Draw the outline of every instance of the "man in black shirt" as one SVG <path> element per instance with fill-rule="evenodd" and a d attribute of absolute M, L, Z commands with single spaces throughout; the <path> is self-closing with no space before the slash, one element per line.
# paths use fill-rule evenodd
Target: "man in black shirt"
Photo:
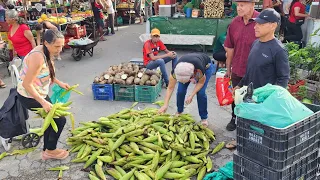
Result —
<path fill-rule="evenodd" d="M 274 85 L 278 85 L 286 88 L 288 84 L 289 78 L 289 70 L 288 53 L 285 49 L 282 43 L 274 37 L 275 30 L 280 22 L 280 16 L 278 12 L 271 8 L 266 8 L 268 9 L 263 10 L 258 17 L 252 20 L 256 22 L 255 29 L 255 34 L 258 39 L 253 43 L 248 59 L 248 63 L 245 76 L 240 82 L 235 89 L 237 89 L 252 82 L 255 89 L 263 86 L 269 83 Z"/>
<path fill-rule="evenodd" d="M 181 57 L 178 61 L 176 67 L 172 70 L 167 91 L 164 102 L 164 105 L 160 108 L 159 113 L 163 113 L 167 110 L 171 96 L 174 90 L 176 84 L 178 81 L 177 100 L 177 114 L 181 114 L 184 109 L 184 103 L 189 104 L 191 103 L 194 96 L 197 95 L 198 107 L 199 114 L 201 118 L 203 126 L 207 126 L 208 124 L 207 117 L 208 119 L 207 104 L 207 100 L 206 89 L 209 81 L 214 71 L 214 67 L 210 58 L 206 54 L 200 53 L 192 53 Z M 196 83 L 195 88 L 189 97 L 185 100 L 186 93 L 190 82 Z"/>

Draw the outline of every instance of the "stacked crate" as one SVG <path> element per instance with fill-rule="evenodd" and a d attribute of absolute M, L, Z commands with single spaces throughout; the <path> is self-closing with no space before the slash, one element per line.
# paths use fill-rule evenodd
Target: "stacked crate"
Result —
<path fill-rule="evenodd" d="M 264 125 L 256 121 L 240 118 L 238 118 L 237 125 L 237 151 L 234 155 L 234 179 L 237 180 L 306 180 L 314 180 L 319 178 L 320 168 L 320 140 L 320 106 L 312 105 L 307 105 L 311 110 L 315 112 L 313 115 L 287 127 L 278 129 Z"/>

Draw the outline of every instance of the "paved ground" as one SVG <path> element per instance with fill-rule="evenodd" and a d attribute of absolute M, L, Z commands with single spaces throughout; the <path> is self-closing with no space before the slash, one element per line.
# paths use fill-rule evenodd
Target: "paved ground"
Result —
<path fill-rule="evenodd" d="M 56 62 L 57 75 L 59 79 L 72 85 L 78 83 L 80 84 L 79 90 L 85 93 L 84 97 L 73 93 L 71 99 L 74 102 L 72 111 L 75 115 L 77 122 L 96 120 L 102 116 L 117 112 L 123 108 L 130 107 L 132 103 L 126 102 L 93 101 L 91 86 L 94 77 L 102 72 L 112 65 L 127 61 L 131 58 L 142 56 L 142 44 L 139 40 L 139 35 L 145 32 L 145 26 L 137 25 L 126 26 L 119 29 L 114 36 L 108 37 L 107 41 L 99 43 L 97 47 L 94 51 L 94 58 L 85 57 L 80 61 L 74 61 L 71 56 L 71 51 L 63 52 L 62 57 L 63 61 Z M 70 170 L 64 173 L 64 179 L 87 179 L 87 173 L 82 171 L 83 164 L 75 164 L 70 162 L 74 155 L 64 160 L 48 161 L 42 161 L 40 157 L 42 142 L 35 151 L 26 155 L 6 157 L 0 161 L 0 179 L 13 180 L 45 180 L 57 179 L 58 172 L 51 172 L 44 170 L 50 167 L 54 167 L 60 165 L 66 165 L 70 167 Z M 224 129 L 230 118 L 230 108 L 220 107 L 215 96 L 215 92 L 214 77 L 210 81 L 207 92 L 208 96 L 208 106 L 210 127 L 216 134 L 217 141 L 212 144 L 212 146 L 223 140 L 228 141 L 235 137 L 235 132 L 228 132 Z M 232 153 L 228 150 L 223 150 L 212 158 L 216 169 L 232 159 Z M 6 89 L 0 89 L 0 105 L 2 105 L 9 93 L 9 88 L 12 87 L 11 80 L 8 76 L 4 67 L 0 67 L 0 77 L 4 79 L 8 86 Z M 69 148 L 65 143 L 65 139 L 69 136 L 70 124 L 68 120 L 68 124 L 65 128 L 58 144 L 59 148 Z M 185 112 L 192 113 L 199 121 L 196 98 L 186 109 Z M 40 119 L 32 119 L 28 120 L 31 127 L 40 127 L 42 122 Z M 168 113 L 175 113 L 175 98 L 172 99 Z M 12 149 L 18 149 L 23 148 L 19 142 L 14 142 Z M 148 104 L 139 104 L 138 107 L 142 108 L 153 105 Z M 180 56 L 191 51 L 177 51 Z M 165 90 L 163 90 L 160 99 L 164 97 Z M 0 144 L 0 153 L 4 151 Z M 168 71 L 172 69 L 168 65 Z"/>

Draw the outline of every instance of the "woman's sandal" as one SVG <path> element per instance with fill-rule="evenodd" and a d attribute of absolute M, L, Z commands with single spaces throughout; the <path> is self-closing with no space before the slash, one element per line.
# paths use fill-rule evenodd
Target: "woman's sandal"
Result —
<path fill-rule="evenodd" d="M 201 124 L 205 127 L 208 127 L 208 120 L 201 120 Z"/>
<path fill-rule="evenodd" d="M 237 144 L 236 141 L 237 140 L 233 140 L 229 142 L 228 142 L 225 147 L 230 150 L 232 150 L 236 149 Z"/>
<path fill-rule="evenodd" d="M 0 84 L 0 88 L 6 88 L 6 84 L 5 83 L 1 83 L 3 84 Z"/>
<path fill-rule="evenodd" d="M 42 155 L 42 160 L 55 159 L 56 159 L 60 160 L 65 159 L 69 156 L 69 152 L 64 150 L 65 151 L 63 151 L 60 153 L 56 155 L 51 155 L 47 153 L 44 151 L 42 152 L 41 157 Z"/>

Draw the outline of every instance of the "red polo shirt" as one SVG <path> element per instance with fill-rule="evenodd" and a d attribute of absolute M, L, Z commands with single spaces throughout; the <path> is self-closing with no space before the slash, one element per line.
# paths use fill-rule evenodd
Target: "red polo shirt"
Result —
<path fill-rule="evenodd" d="M 242 17 L 238 16 L 234 18 L 229 27 L 228 30 L 226 39 L 224 43 L 224 46 L 228 48 L 233 48 L 234 50 L 234 55 L 233 57 L 231 67 L 232 65 L 232 73 L 233 73 L 240 77 L 244 77 L 245 73 L 246 73 L 247 61 L 251 47 L 253 43 L 256 39 L 254 30 L 255 22 L 250 22 L 246 25 L 245 25 Z M 254 10 L 253 18 L 257 17 L 260 13 Z"/>

